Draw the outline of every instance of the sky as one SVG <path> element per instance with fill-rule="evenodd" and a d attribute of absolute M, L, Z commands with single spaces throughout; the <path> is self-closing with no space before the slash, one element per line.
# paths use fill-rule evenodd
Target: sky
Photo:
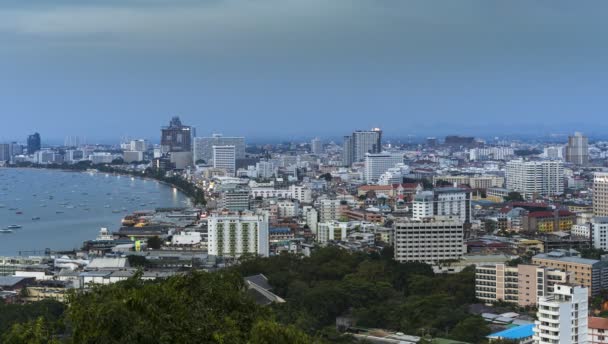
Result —
<path fill-rule="evenodd" d="M 22 140 L 36 130 L 45 138 L 61 140 L 68 135 L 86 137 L 88 142 L 119 139 L 125 136 L 158 140 L 160 126 L 168 124 L 171 117 L 178 114 L 184 123 L 195 126 L 200 137 L 214 132 L 256 138 L 339 137 L 360 128 L 382 127 L 387 137 L 459 134 L 467 135 L 548 134 L 581 130 L 593 136 L 608 132 L 608 26 L 606 1 L 516 0 L 493 1 L 481 0 L 125 0 L 4 0 L 0 1 L 0 140 Z"/>

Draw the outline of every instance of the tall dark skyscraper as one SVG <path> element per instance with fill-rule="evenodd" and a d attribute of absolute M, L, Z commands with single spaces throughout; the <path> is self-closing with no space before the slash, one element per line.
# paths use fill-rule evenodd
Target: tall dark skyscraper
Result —
<path fill-rule="evenodd" d="M 588 165 L 589 159 L 588 138 L 581 133 L 577 131 L 573 136 L 569 136 L 568 143 L 566 147 L 566 161 L 578 165 Z"/>
<path fill-rule="evenodd" d="M 176 116 L 171 119 L 169 126 L 161 128 L 161 146 L 163 153 L 172 152 L 188 152 L 192 150 L 192 127 L 182 125 L 180 118 Z"/>
<path fill-rule="evenodd" d="M 27 153 L 29 154 L 33 154 L 41 149 L 41 141 L 40 134 L 36 132 L 36 133 L 33 134 L 28 136 L 27 143 Z"/>

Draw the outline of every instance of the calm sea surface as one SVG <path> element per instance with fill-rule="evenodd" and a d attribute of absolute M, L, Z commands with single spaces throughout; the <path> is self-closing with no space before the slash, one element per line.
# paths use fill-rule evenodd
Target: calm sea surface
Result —
<path fill-rule="evenodd" d="M 16 255 L 21 251 L 41 251 L 48 247 L 54 250 L 65 250 L 81 247 L 83 241 L 95 238 L 102 226 L 115 231 L 120 225 L 120 221 L 125 214 L 138 210 L 146 210 L 161 207 L 182 207 L 190 204 L 187 197 L 172 187 L 150 180 L 96 173 L 65 172 L 56 170 L 22 169 L 14 169 L 0 168 L 0 229 L 13 225 L 23 226 L 11 233 L 0 233 L 0 256 L 9 256 Z M 41 253 L 32 252 L 28 255 L 36 255 Z"/>

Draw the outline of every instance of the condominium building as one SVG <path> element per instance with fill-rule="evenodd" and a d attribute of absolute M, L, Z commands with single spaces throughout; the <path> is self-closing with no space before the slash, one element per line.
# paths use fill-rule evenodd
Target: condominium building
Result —
<path fill-rule="evenodd" d="M 242 211 L 250 209 L 250 196 L 248 188 L 233 188 L 235 189 L 225 190 L 220 194 L 220 198 L 218 202 L 218 209 L 224 209 L 232 211 Z"/>
<path fill-rule="evenodd" d="M 226 170 L 229 176 L 234 176 L 236 172 L 236 165 L 235 146 L 213 146 L 213 167 Z"/>
<path fill-rule="evenodd" d="M 457 175 L 444 175 L 440 176 L 433 176 L 433 182 L 435 185 L 440 181 L 449 183 L 454 184 L 463 185 L 467 185 L 474 189 L 502 188 L 505 182 L 505 178 L 500 176 L 486 175 L 479 176 Z"/>
<path fill-rule="evenodd" d="M 377 182 L 380 176 L 384 173 L 390 169 L 395 167 L 398 163 L 403 163 L 403 154 L 387 153 L 365 153 L 365 171 L 364 176 L 365 182 L 369 184 Z"/>
<path fill-rule="evenodd" d="M 320 222 L 329 222 L 335 220 L 339 220 L 341 215 L 341 200 L 321 200 L 319 206 Z"/>
<path fill-rule="evenodd" d="M 302 216 L 304 220 L 305 224 L 306 224 L 313 234 L 317 234 L 318 230 L 318 213 L 316 209 L 314 207 L 310 206 L 304 206 L 302 212 Z"/>
<path fill-rule="evenodd" d="M 514 156 L 514 149 L 510 147 L 486 147 L 482 148 L 474 148 L 469 151 L 469 158 L 471 161 L 488 160 L 505 160 Z"/>
<path fill-rule="evenodd" d="M 553 268 L 572 273 L 570 282 L 588 288 L 592 296 L 599 294 L 601 289 L 608 287 L 608 261 L 604 261 L 582 258 L 575 256 L 570 256 L 564 252 L 551 252 L 535 255 L 532 259 L 532 264 Z"/>
<path fill-rule="evenodd" d="M 593 187 L 593 212 L 595 216 L 608 216 L 608 172 L 597 172 L 594 174 Z"/>
<path fill-rule="evenodd" d="M 458 218 L 440 217 L 428 219 L 426 221 L 406 220 L 399 220 L 393 224 L 394 232 L 394 259 L 400 262 L 423 262 L 432 265 L 438 265 L 447 261 L 460 260 L 465 252 L 463 223 Z"/>
<path fill-rule="evenodd" d="M 312 193 L 311 189 L 306 186 L 296 185 L 291 185 L 290 187 L 291 197 L 296 200 L 297 200 L 302 203 L 311 203 L 312 201 Z"/>
<path fill-rule="evenodd" d="M 380 153 L 382 149 L 381 141 L 382 135 L 382 131 L 378 128 L 374 128 L 369 131 L 356 131 L 352 133 L 352 135 L 344 137 L 343 152 L 343 163 L 345 166 L 349 166 L 353 163 L 363 161 L 366 153 Z"/>
<path fill-rule="evenodd" d="M 539 298 L 538 305 L 537 320 L 535 321 L 534 334 L 533 340 L 535 344 L 556 344 L 560 343 L 577 344 L 588 344 L 588 290 L 584 287 L 561 284 L 557 284 L 551 294 Z"/>
<path fill-rule="evenodd" d="M 243 213 L 212 213 L 208 220 L 208 238 L 209 236 L 208 249 L 209 255 L 218 256 L 238 257 L 244 254 L 251 254 L 263 256 L 269 256 L 269 247 L 268 214 L 255 214 L 251 212 L 245 212 Z"/>
<path fill-rule="evenodd" d="M 316 238 L 317 242 L 322 243 L 326 243 L 330 241 L 342 241 L 346 240 L 348 233 L 348 224 L 344 222 L 332 221 L 327 222 L 322 222 L 318 223 L 317 228 L 317 234 Z"/>
<path fill-rule="evenodd" d="M 597 249 L 602 249 L 608 251 L 608 217 L 594 217 L 591 221 L 589 225 L 590 229 L 590 235 L 593 247 Z"/>
<path fill-rule="evenodd" d="M 245 137 L 225 137 L 220 134 L 214 134 L 210 137 L 196 137 L 194 140 L 194 147 L 193 149 L 194 161 L 204 160 L 205 162 L 210 164 L 213 159 L 213 146 L 235 146 L 235 159 L 244 159 L 246 155 L 245 152 Z"/>
<path fill-rule="evenodd" d="M 538 297 L 547 295 L 553 291 L 553 286 L 557 283 L 569 283 L 569 274 L 563 271 L 556 269 L 533 265 L 527 265 L 509 266 L 502 264 L 489 265 L 477 266 L 476 271 L 476 297 L 484 302 L 489 303 L 495 302 L 499 300 L 516 304 L 522 307 L 536 305 Z"/>
<path fill-rule="evenodd" d="M 551 196 L 564 194 L 564 175 L 563 164 L 561 161 L 551 160 L 533 161 L 513 160 L 507 163 L 506 168 L 506 179 L 507 189 L 518 192 L 526 198 L 532 198 L 538 196 Z"/>
<path fill-rule="evenodd" d="M 432 191 L 422 191 L 417 193 L 414 198 L 413 207 L 413 214 L 412 216 L 414 220 L 421 220 L 436 216 L 456 216 L 460 221 L 469 223 L 471 220 L 471 190 L 460 188 L 440 188 Z"/>
<path fill-rule="evenodd" d="M 319 138 L 315 138 L 311 140 L 311 153 L 317 155 L 319 155 L 323 153 L 323 147 L 322 142 Z"/>
<path fill-rule="evenodd" d="M 129 144 L 130 151 L 144 152 L 147 151 L 148 147 L 148 141 L 143 139 L 139 139 L 137 140 L 131 140 Z"/>
<path fill-rule="evenodd" d="M 577 131 L 573 136 L 569 136 L 568 141 L 566 148 L 566 161 L 578 165 L 587 165 L 589 161 L 588 138 L 581 133 Z"/>

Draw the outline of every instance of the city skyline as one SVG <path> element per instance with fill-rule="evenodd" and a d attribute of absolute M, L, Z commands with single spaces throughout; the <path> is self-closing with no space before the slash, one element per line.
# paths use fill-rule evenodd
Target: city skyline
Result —
<path fill-rule="evenodd" d="M 176 115 L 205 135 L 215 132 L 255 139 L 266 137 L 339 137 L 355 129 L 383 128 L 387 137 L 459 134 L 477 135 L 570 133 L 578 129 L 593 137 L 607 129 L 602 120 L 607 109 L 603 99 L 606 50 L 601 43 L 607 30 L 600 10 L 608 5 L 599 1 L 583 6 L 561 1 L 531 3 L 518 0 L 502 6 L 475 0 L 448 4 L 432 1 L 365 1 L 355 7 L 344 1 L 292 0 L 278 4 L 271 0 L 252 2 L 239 1 L 92 1 L 84 4 L 71 0 L 53 2 L 6 1 L 0 9 L 0 36 L 5 42 L 1 64 L 2 112 L 7 121 L 0 132 L 2 140 L 15 140 L 37 131 L 46 137 L 60 140 L 69 135 L 86 136 L 89 141 L 105 141 L 126 135 L 156 138 L 157 125 Z"/>

